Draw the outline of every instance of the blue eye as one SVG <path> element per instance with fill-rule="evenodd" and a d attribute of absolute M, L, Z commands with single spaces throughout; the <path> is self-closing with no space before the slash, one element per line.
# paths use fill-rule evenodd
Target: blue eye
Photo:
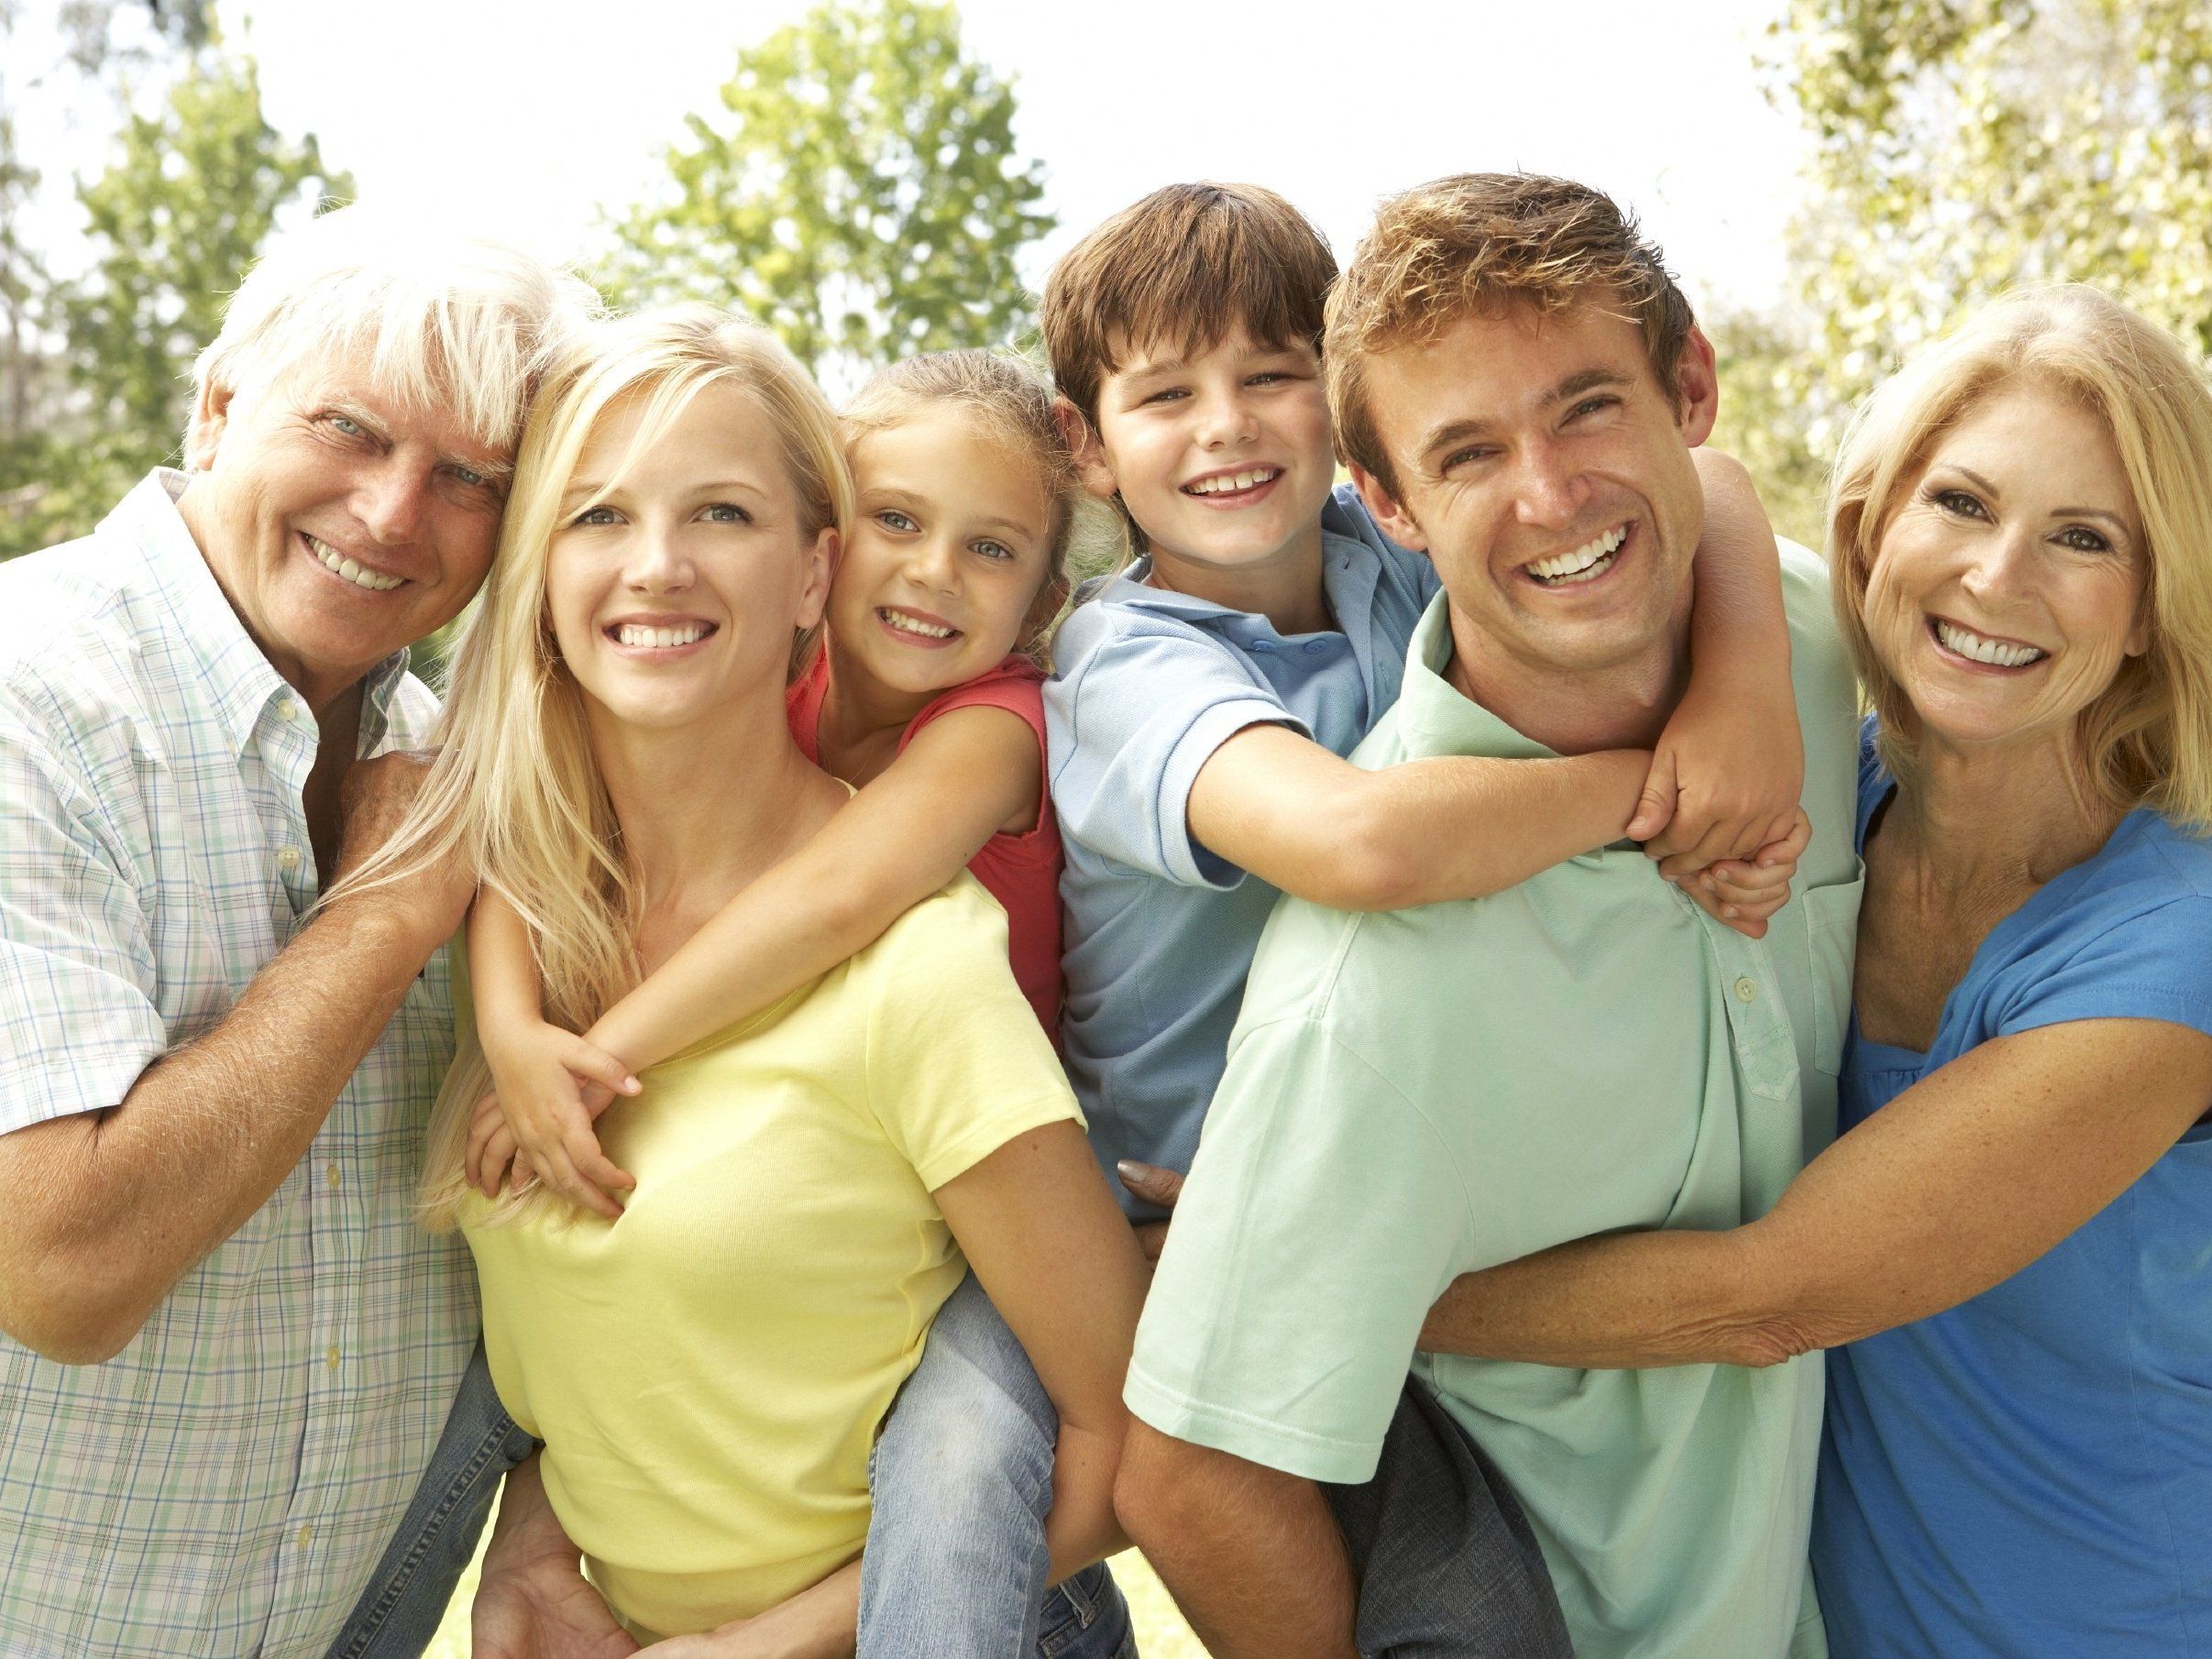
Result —
<path fill-rule="evenodd" d="M 904 533 L 917 532 L 920 526 L 907 514 L 897 510 L 886 509 L 880 511 L 875 515 L 877 522 L 888 530 Z"/>
<path fill-rule="evenodd" d="M 486 476 L 466 467 L 455 467 L 453 475 L 464 485 L 470 488 L 478 488 L 485 485 L 490 481 Z"/>
<path fill-rule="evenodd" d="M 368 435 L 365 428 L 348 417 L 333 413 L 328 418 L 329 423 L 344 436 L 356 437 Z"/>
<path fill-rule="evenodd" d="M 750 523 L 753 518 L 744 509 L 733 503 L 726 502 L 716 502 L 703 509 L 703 515 L 710 522 L 725 523 Z"/>
<path fill-rule="evenodd" d="M 1569 415 L 1570 420 L 1616 405 L 1620 400 L 1609 394 L 1586 399 L 1578 403 Z"/>
<path fill-rule="evenodd" d="M 1018 556 L 1012 550 L 1000 542 L 986 539 L 972 544 L 973 550 L 985 557 L 997 561 L 1011 561 Z"/>
<path fill-rule="evenodd" d="M 606 527 L 618 522 L 617 515 L 611 508 L 602 505 L 590 508 L 578 514 L 571 522 L 577 526 Z"/>

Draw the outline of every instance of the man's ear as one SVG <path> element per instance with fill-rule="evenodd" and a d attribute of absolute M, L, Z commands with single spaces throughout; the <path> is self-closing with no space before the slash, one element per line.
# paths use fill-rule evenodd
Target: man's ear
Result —
<path fill-rule="evenodd" d="M 1716 357 L 1712 344 L 1700 329 L 1692 327 L 1686 339 L 1677 366 L 1678 421 L 1686 445 L 1694 448 L 1706 441 L 1716 421 L 1719 403 Z"/>
<path fill-rule="evenodd" d="M 1349 464 L 1350 475 L 1357 489 L 1370 516 L 1385 535 L 1400 545 L 1414 551 L 1426 552 L 1426 538 L 1418 525 L 1381 480 L 1358 464 Z"/>
<path fill-rule="evenodd" d="M 1055 396 L 1052 408 L 1053 419 L 1068 446 L 1079 482 L 1087 493 L 1102 500 L 1111 500 L 1117 492 L 1117 484 L 1094 423 L 1065 396 Z"/>
<path fill-rule="evenodd" d="M 204 379 L 197 386 L 183 450 L 186 470 L 205 470 L 211 466 L 226 426 L 228 410 L 233 395 L 232 388 Z"/>

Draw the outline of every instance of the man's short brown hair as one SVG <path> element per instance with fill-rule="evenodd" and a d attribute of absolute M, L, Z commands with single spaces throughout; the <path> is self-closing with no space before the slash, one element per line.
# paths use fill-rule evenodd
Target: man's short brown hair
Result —
<path fill-rule="evenodd" d="M 1514 304 L 1543 313 L 1592 302 L 1614 309 L 1640 326 L 1654 375 L 1670 402 L 1678 401 L 1678 369 L 1694 320 L 1690 306 L 1666 269 L 1659 247 L 1640 235 L 1636 222 L 1601 192 L 1573 181 L 1531 174 L 1480 173 L 1448 176 L 1388 199 L 1327 302 L 1325 357 L 1331 413 L 1339 452 L 1397 495 L 1398 482 L 1368 404 L 1363 360 L 1377 353 L 1431 341 L 1469 313 L 1497 315 Z"/>
<path fill-rule="evenodd" d="M 1095 423 L 1101 383 L 1118 368 L 1113 346 L 1177 345 L 1187 357 L 1210 349 L 1239 327 L 1265 346 L 1320 345 L 1326 297 L 1337 268 L 1326 242 L 1300 213 L 1277 193 L 1254 185 L 1202 182 L 1172 185 L 1155 192 L 1097 225 L 1058 262 L 1047 281 L 1040 309 L 1041 329 L 1058 390 Z"/>

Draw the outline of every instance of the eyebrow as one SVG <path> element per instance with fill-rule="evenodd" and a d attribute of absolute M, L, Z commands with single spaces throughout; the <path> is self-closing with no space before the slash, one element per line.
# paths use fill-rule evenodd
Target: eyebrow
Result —
<path fill-rule="evenodd" d="M 2085 506 L 2062 506 L 2051 510 L 2050 518 L 2090 518 L 2102 520 L 2113 526 L 2125 537 L 2132 540 L 2135 533 L 2121 516 L 2106 509 Z M 1994 500 L 2002 500 L 2002 492 L 1995 483 L 1970 468 L 1955 463 L 1945 463 L 1951 469 L 1968 480 Z"/>
<path fill-rule="evenodd" d="M 721 493 L 743 493 L 765 499 L 769 492 L 756 483 L 741 478 L 704 482 L 692 488 L 688 492 L 700 495 Z M 565 502 L 573 499 L 607 494 L 620 489 L 623 480 L 575 479 L 562 493 L 561 500 Z"/>
<path fill-rule="evenodd" d="M 1633 385 L 1633 376 L 1615 367 L 1592 367 L 1568 376 L 1544 395 L 1538 407 L 1548 409 L 1579 397 L 1598 388 Z M 1425 458 L 1447 445 L 1487 433 L 1494 423 L 1491 418 L 1479 416 L 1448 422 L 1435 428 L 1423 439 L 1415 453 Z"/>
<path fill-rule="evenodd" d="M 392 423 L 389 418 L 352 399 L 334 398 L 323 401 L 320 406 L 324 412 L 339 415 L 376 433 L 380 438 L 389 439 Z M 511 458 L 444 453 L 440 456 L 441 464 L 465 468 L 494 483 L 504 484 L 512 480 L 515 466 Z"/>

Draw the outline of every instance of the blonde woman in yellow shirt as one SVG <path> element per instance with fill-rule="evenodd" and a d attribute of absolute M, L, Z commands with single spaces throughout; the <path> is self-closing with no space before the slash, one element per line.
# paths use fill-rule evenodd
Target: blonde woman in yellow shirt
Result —
<path fill-rule="evenodd" d="M 463 1227 L 480 1269 L 488 1356 L 503 1403 L 545 1445 L 538 1473 L 553 1511 L 624 1632 L 641 1643 L 678 1636 L 685 1654 L 849 1654 L 853 1648 L 872 1441 L 942 1303 L 970 1266 L 1035 1363 L 1061 1422 L 1048 1539 L 1057 1577 L 1120 1546 L 1110 1495 L 1126 1418 L 1118 1397 L 1142 1291 L 1140 1255 L 1099 1174 L 1051 1048 L 1008 970 L 1004 912 L 964 873 L 835 971 L 646 1073 L 644 1092 L 600 1120 L 607 1152 L 637 1178 L 622 1215 L 611 1223 L 534 1189 L 487 1201 L 461 1177 L 469 1115 L 487 1072 L 468 1030 L 432 1126 L 424 1193 L 433 1224 Z M 803 758 L 787 731 L 784 690 L 796 635 L 817 624 L 852 495 L 830 409 L 798 366 L 760 329 L 721 313 L 688 307 L 607 324 L 552 375 L 526 429 L 495 568 L 457 652 L 440 755 L 381 869 L 462 857 L 530 923 L 548 1018 L 580 1030 L 759 874 L 808 841 L 849 792 Z"/>

